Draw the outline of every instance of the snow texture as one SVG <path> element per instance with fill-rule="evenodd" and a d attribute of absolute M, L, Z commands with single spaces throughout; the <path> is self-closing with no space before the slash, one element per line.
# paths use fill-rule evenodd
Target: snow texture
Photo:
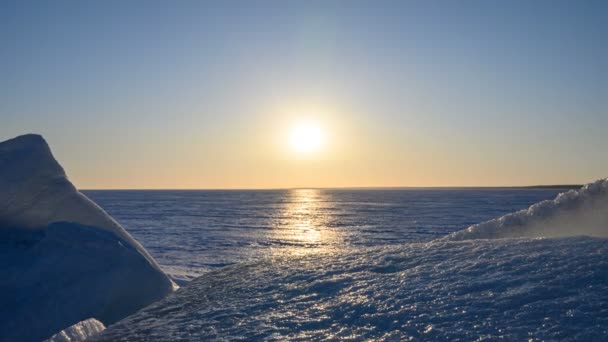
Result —
<path fill-rule="evenodd" d="M 267 340 L 400 340 L 566 340 L 597 341 L 608 340 L 608 239 L 575 237 L 573 238 L 440 241 L 346 251 L 341 250 L 298 257 L 283 257 L 232 266 L 203 275 L 170 296 L 109 327 L 92 341 L 154 341 Z"/>
<path fill-rule="evenodd" d="M 92 318 L 79 322 L 76 324 L 65 329 L 46 340 L 43 342 L 79 342 L 84 341 L 89 338 L 99 333 L 105 329 L 105 327 L 102 323 L 95 319 Z"/>
<path fill-rule="evenodd" d="M 533 205 L 526 209 L 469 227 L 468 229 L 451 234 L 446 239 L 452 240 L 487 239 L 518 237 L 557 237 L 583 235 L 602 237 L 608 237 L 608 179 L 603 179 L 586 185 L 579 190 L 572 190 L 560 194 L 553 200 L 546 200 Z"/>
<path fill-rule="evenodd" d="M 75 189 L 55 159 L 43 138 L 37 135 L 25 135 L 0 143 L 0 331 L 5 341 L 39 341 L 77 322 L 92 317 L 106 324 L 113 323 L 172 292 L 174 285 L 144 248 L 99 207 Z"/>

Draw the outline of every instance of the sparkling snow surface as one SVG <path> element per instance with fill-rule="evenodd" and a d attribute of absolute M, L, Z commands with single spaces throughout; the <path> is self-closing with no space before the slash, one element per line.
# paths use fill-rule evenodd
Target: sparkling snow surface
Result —
<path fill-rule="evenodd" d="M 595 238 L 476 240 L 456 242 L 411 243 L 401 247 L 373 248 L 347 252 L 333 251 L 299 257 L 281 257 L 234 266 L 206 274 L 165 299 L 108 328 L 96 341 L 130 341 L 145 340 L 162 341 L 187 340 L 197 341 L 215 338 L 238 339 L 375 339 L 401 340 L 406 339 L 475 340 L 479 338 L 507 338 L 511 340 L 572 338 L 582 341 L 607 340 L 608 334 L 608 240 Z"/>
<path fill-rule="evenodd" d="M 255 340 L 259 339 L 336 340 L 340 339 L 417 340 L 569 340 L 592 341 L 608 340 L 608 245 L 606 219 L 607 214 L 608 181 L 603 180 L 536 205 L 528 209 L 474 226 L 462 232 L 425 242 L 417 242 L 415 237 L 396 243 L 399 231 L 389 230 L 383 245 L 375 240 L 382 237 L 382 232 L 370 239 L 340 235 L 340 229 L 326 229 L 327 223 L 314 236 L 312 246 L 296 244 L 269 251 L 265 257 L 206 273 L 172 295 L 111 326 L 92 340 L 96 341 L 181 340 L 236 339 Z M 431 212 L 442 212 L 440 202 L 433 202 Z M 412 215 L 421 215 L 422 210 L 412 211 Z M 598 237 L 576 236 L 582 234 L 593 235 Z"/>

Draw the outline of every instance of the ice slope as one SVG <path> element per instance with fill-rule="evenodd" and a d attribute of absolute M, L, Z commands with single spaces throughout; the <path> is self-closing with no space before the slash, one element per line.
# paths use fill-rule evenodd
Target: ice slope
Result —
<path fill-rule="evenodd" d="M 43 342 L 76 342 L 85 341 L 86 339 L 98 334 L 106 328 L 102 323 L 95 319 L 87 319 L 65 329 L 46 340 Z"/>
<path fill-rule="evenodd" d="M 262 261 L 228 267 L 202 276 L 174 294 L 111 326 L 92 340 L 104 341 L 246 339 L 334 340 L 338 339 L 373 340 L 569 340 L 592 341 L 608 340 L 608 241 L 606 237 L 606 180 L 600 180 L 578 190 L 559 195 L 555 200 L 541 202 L 525 210 L 477 225 L 458 233 L 431 242 L 355 250 L 330 249 L 315 255 L 273 257 Z"/>
<path fill-rule="evenodd" d="M 409 340 L 558 340 L 600 341 L 608 338 L 608 239 L 574 237 L 572 238 L 445 241 L 351 251 L 338 251 L 293 258 L 276 258 L 254 263 L 236 265 L 206 274 L 170 296 L 109 327 L 91 341 L 201 341 L 213 339 L 272 340 L 292 339 L 297 340 Z"/>
<path fill-rule="evenodd" d="M 586 185 L 579 190 L 573 190 L 560 194 L 553 200 L 546 200 L 533 205 L 526 209 L 472 226 L 467 229 L 451 234 L 445 238 L 450 240 L 483 239 L 518 237 L 553 237 L 583 235 L 602 237 L 608 237 L 608 177 Z"/>
<path fill-rule="evenodd" d="M 55 159 L 43 138 L 37 135 L 25 135 L 0 143 L 0 336 L 7 341 L 39 341 L 77 322 L 93 317 L 106 324 L 111 324 L 172 292 L 174 285 L 148 253 L 118 224 L 100 208 L 75 189 Z"/>

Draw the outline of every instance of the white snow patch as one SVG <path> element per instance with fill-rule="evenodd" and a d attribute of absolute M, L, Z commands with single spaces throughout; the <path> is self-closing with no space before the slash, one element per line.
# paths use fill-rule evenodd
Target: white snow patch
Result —
<path fill-rule="evenodd" d="M 103 331 L 106 327 L 102 323 L 97 320 L 93 318 L 91 318 L 80 322 L 65 329 L 46 340 L 43 342 L 79 342 L 84 341 L 89 338 Z"/>

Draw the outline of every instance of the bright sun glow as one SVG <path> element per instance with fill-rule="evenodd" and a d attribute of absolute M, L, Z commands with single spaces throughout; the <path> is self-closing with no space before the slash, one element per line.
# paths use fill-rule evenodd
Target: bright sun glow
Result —
<path fill-rule="evenodd" d="M 296 151 L 302 153 L 310 153 L 316 151 L 321 147 L 323 140 L 322 134 L 321 130 L 319 126 L 315 124 L 310 122 L 300 123 L 294 126 L 290 134 L 290 140 L 292 148 Z"/>

